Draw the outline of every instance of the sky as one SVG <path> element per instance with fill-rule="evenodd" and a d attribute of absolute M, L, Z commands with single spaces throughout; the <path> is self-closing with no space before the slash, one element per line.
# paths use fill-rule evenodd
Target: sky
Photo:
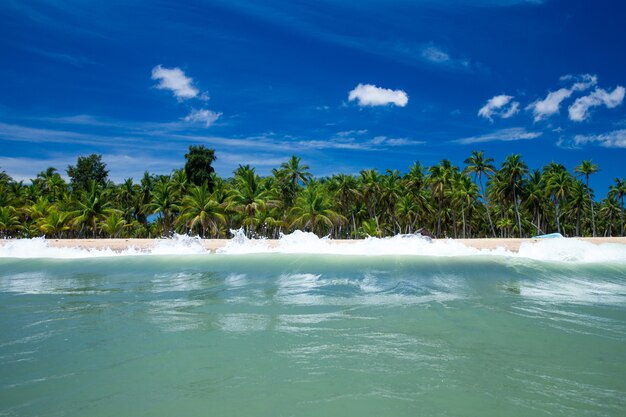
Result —
<path fill-rule="evenodd" d="M 240 0 L 151 1 L 3 0 L 0 6 L 0 168 L 18 180 L 27 180 L 52 165 L 62 174 L 80 155 L 101 154 L 115 182 L 128 178 L 140 179 L 145 171 L 164 175 L 183 166 L 188 146 L 202 144 L 216 150 L 216 173 L 227 178 L 238 165 L 250 164 L 263 176 L 295 154 L 319 177 L 339 173 L 358 174 L 361 169 L 396 169 L 403 173 L 416 161 L 427 167 L 447 158 L 460 167 L 473 150 L 483 150 L 499 166 L 507 155 L 519 152 L 532 170 L 556 160 L 571 170 L 584 159 L 590 159 L 602 169 L 589 180 L 600 198 L 615 178 L 626 176 L 626 107 L 623 102 L 626 83 L 626 2 L 599 0 L 458 0 L 262 1 Z"/>

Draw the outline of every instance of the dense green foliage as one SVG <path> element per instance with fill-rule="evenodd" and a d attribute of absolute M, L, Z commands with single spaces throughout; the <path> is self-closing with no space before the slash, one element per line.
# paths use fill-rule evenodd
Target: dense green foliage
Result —
<path fill-rule="evenodd" d="M 106 170 L 106 166 L 102 160 L 100 155 L 92 154 L 86 157 L 78 157 L 76 166 L 68 166 L 67 171 L 68 175 L 70 178 L 70 185 L 73 190 L 87 190 L 90 182 L 94 182 L 100 186 L 105 186 L 108 178 L 108 170 Z M 56 172 L 56 168 L 50 168 L 46 171 L 46 175 L 52 175 Z"/>
<path fill-rule="evenodd" d="M 83 186 L 69 186 L 53 167 L 41 173 L 29 185 L 15 181 L 0 170 L 0 237 L 7 237 L 159 237 L 176 233 L 198 235 L 205 237 L 229 237 L 229 230 L 243 228 L 248 236 L 262 236 L 274 238 L 297 229 L 338 238 L 353 238 L 411 233 L 423 228 L 440 237 L 525 237 L 558 231 L 567 236 L 624 236 L 626 181 L 616 178 L 605 199 L 595 202 L 588 178 L 599 170 L 591 161 L 584 161 L 570 174 L 563 165 L 553 162 L 539 170 L 530 170 L 518 154 L 506 158 L 499 169 L 481 152 L 473 151 L 462 169 L 445 160 L 427 169 L 416 162 L 404 176 L 394 169 L 381 173 L 375 170 L 363 170 L 358 176 L 338 174 L 328 178 L 314 178 L 299 158 L 294 156 L 263 179 L 248 165 L 238 167 L 231 178 L 221 178 L 211 171 L 210 176 L 198 185 L 190 180 L 184 169 L 175 170 L 171 175 L 151 175 L 146 173 L 138 184 L 130 178 L 118 185 L 93 178 Z M 191 147 L 186 162 L 194 160 L 194 149 L 204 155 L 199 159 L 212 162 L 215 158 L 214 151 L 201 147 Z M 100 173 L 106 173 L 105 165 L 91 164 Z M 87 157 L 93 162 L 101 162 L 98 155 Z"/>
<path fill-rule="evenodd" d="M 214 150 L 206 148 L 202 145 L 197 146 L 191 145 L 187 154 L 185 154 L 186 162 L 184 168 L 185 175 L 190 183 L 200 186 L 206 182 L 208 185 L 209 190 L 213 191 L 212 175 L 214 171 L 212 164 L 216 158 Z"/>

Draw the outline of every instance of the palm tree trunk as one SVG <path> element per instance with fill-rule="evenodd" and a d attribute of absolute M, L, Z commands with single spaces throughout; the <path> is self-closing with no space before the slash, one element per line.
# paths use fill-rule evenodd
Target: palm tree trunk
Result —
<path fill-rule="evenodd" d="M 463 231 L 462 235 L 465 240 L 466 237 L 466 224 L 464 210 L 464 205 L 462 205 L 462 217 Z"/>
<path fill-rule="evenodd" d="M 624 236 L 624 196 L 623 194 L 621 199 L 620 199 L 622 203 L 622 212 L 621 210 L 620 215 L 621 231 L 620 236 Z"/>
<path fill-rule="evenodd" d="M 555 217 L 557 228 L 557 232 L 561 234 L 561 230 L 559 218 L 558 201 L 557 199 L 554 203 L 555 211 Z"/>
<path fill-rule="evenodd" d="M 438 201 L 438 212 L 437 231 L 437 238 L 440 238 L 441 224 L 441 206 L 442 204 L 441 197 Z"/>
<path fill-rule="evenodd" d="M 596 231 L 594 213 L 594 207 L 593 200 L 592 200 L 588 183 L 589 174 L 586 174 L 586 184 L 587 188 L 588 196 L 590 200 L 591 215 L 592 227 L 592 237 L 596 237 Z"/>
<path fill-rule="evenodd" d="M 481 192 L 481 196 L 484 202 L 485 202 L 485 206 L 491 231 L 492 231 L 492 237 L 496 238 L 496 232 L 490 214 L 489 206 L 489 202 L 485 194 L 482 179 L 482 177 L 478 177 L 480 178 Z"/>
<path fill-rule="evenodd" d="M 516 196 L 515 185 L 513 188 L 514 201 L 514 205 L 517 222 L 518 226 L 519 236 L 521 239 L 522 237 L 521 221 L 518 208 L 517 194 Z"/>
<path fill-rule="evenodd" d="M 355 219 L 354 212 L 351 213 L 353 228 L 352 232 L 355 233 L 356 233 L 357 227 L 356 229 L 356 224 Z M 352 234 L 350 235 L 354 238 L 355 236 Z"/>

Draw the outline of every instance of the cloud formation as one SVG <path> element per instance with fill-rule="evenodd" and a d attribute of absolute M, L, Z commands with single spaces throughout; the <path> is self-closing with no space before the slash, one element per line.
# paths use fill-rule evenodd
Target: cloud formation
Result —
<path fill-rule="evenodd" d="M 165 68 L 160 65 L 158 65 L 152 69 L 152 79 L 158 81 L 156 87 L 157 89 L 170 90 L 179 101 L 181 101 L 197 97 L 199 94 L 199 90 L 193 86 L 193 82 L 192 78 L 187 77 L 183 71 L 179 67 L 169 68 Z M 206 100 L 209 97 L 204 94 L 200 97 Z"/>
<path fill-rule="evenodd" d="M 545 119 L 555 114 L 559 113 L 561 103 L 572 95 L 576 91 L 583 91 L 597 84 L 597 76 L 588 74 L 583 74 L 583 75 L 576 77 L 569 75 L 561 77 L 561 81 L 578 80 L 569 88 L 561 88 L 553 92 L 549 92 L 545 99 L 535 101 L 526 107 L 527 110 L 532 110 L 535 122 Z"/>
<path fill-rule="evenodd" d="M 436 63 L 445 63 L 450 61 L 451 59 L 448 53 L 436 46 L 431 44 L 423 49 L 421 54 L 423 58 L 429 61 Z"/>
<path fill-rule="evenodd" d="M 222 113 L 209 110 L 205 109 L 201 109 L 197 110 L 193 109 L 187 116 L 182 119 L 187 122 L 198 123 L 203 123 L 207 127 L 211 126 L 214 122 L 218 120 Z"/>
<path fill-rule="evenodd" d="M 361 106 L 383 106 L 391 104 L 401 107 L 407 106 L 408 100 L 408 95 L 402 90 L 395 90 L 387 89 L 368 84 L 358 84 L 353 90 L 349 92 L 349 101 L 357 100 L 360 107 Z"/>
<path fill-rule="evenodd" d="M 484 106 L 478 111 L 478 116 L 483 117 L 491 121 L 492 121 L 495 116 L 505 119 L 511 117 L 519 111 L 519 102 L 513 100 L 512 102 L 513 96 L 503 95 L 497 95 L 488 100 Z"/>
<path fill-rule="evenodd" d="M 625 93 L 625 89 L 621 86 L 618 86 L 610 93 L 603 89 L 598 88 L 589 95 L 579 98 L 568 108 L 570 120 L 579 122 L 585 120 L 590 116 L 589 109 L 595 107 L 603 105 L 610 109 L 619 106 L 623 101 Z"/>
<path fill-rule="evenodd" d="M 419 56 L 424 60 L 430 63 L 451 69 L 472 70 L 472 62 L 468 59 L 456 58 L 451 56 L 445 49 L 431 42 L 425 45 L 423 45 L 419 51 Z M 395 49 L 409 53 L 414 54 L 413 50 L 409 48 L 398 48 L 396 45 Z"/>
<path fill-rule="evenodd" d="M 462 144 L 470 144 L 497 141 L 502 141 L 507 142 L 512 141 L 536 139 L 543 134 L 540 132 L 529 132 L 520 127 L 503 129 L 502 129 L 483 135 L 464 138 L 454 141 L 454 142 Z"/>
<path fill-rule="evenodd" d="M 574 138 L 574 144 L 579 146 L 590 143 L 596 143 L 603 147 L 610 148 L 626 148 L 626 129 L 621 129 L 610 132 L 604 134 L 596 135 L 576 135 Z"/>

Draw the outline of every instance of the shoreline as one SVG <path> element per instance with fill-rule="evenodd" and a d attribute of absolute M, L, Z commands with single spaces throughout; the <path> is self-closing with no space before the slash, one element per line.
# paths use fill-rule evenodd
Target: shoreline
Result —
<path fill-rule="evenodd" d="M 626 237 L 580 237 L 576 238 L 541 239 L 535 238 L 488 238 L 466 239 L 432 239 L 433 242 L 452 242 L 461 244 L 474 249 L 486 249 L 490 250 L 501 248 L 511 252 L 518 252 L 522 243 L 536 243 L 542 241 L 561 241 L 565 239 L 569 241 L 575 240 L 597 244 L 613 243 L 626 245 Z M 141 251 L 147 251 L 154 248 L 158 243 L 172 241 L 172 239 L 163 238 L 145 239 L 122 239 L 46 239 L 47 247 L 60 248 L 76 248 L 86 250 L 105 250 L 109 249 L 115 252 L 120 252 L 132 248 Z M 202 239 L 198 240 L 208 252 L 213 253 L 227 245 L 232 239 Z M 361 239 L 349 240 L 327 240 L 332 245 L 349 245 L 365 241 Z M 264 240 L 270 248 L 277 247 L 280 241 L 273 239 Z M 12 242 L 20 241 L 25 239 L 0 239 L 0 247 Z"/>

